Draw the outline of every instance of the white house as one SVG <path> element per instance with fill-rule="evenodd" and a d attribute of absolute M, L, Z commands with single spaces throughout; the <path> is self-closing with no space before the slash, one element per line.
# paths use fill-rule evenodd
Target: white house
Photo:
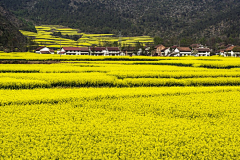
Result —
<path fill-rule="evenodd" d="M 228 56 L 234 57 L 235 55 L 233 49 L 237 46 L 232 45 L 230 46 L 229 47 L 225 49 L 223 54 L 225 57 Z"/>
<path fill-rule="evenodd" d="M 234 53 L 235 58 L 236 57 L 240 57 L 240 46 L 235 46 L 237 47 L 234 47 L 233 51 Z"/>
<path fill-rule="evenodd" d="M 119 56 L 120 55 L 120 51 L 118 47 L 106 47 L 107 53 L 106 55 L 113 56 Z"/>
<path fill-rule="evenodd" d="M 123 52 L 119 52 L 121 53 L 118 55 L 122 56 L 126 56 L 127 55 Z"/>
<path fill-rule="evenodd" d="M 197 48 L 195 49 L 197 52 L 196 56 L 210 56 L 210 49 L 208 48 Z"/>
<path fill-rule="evenodd" d="M 90 52 L 88 47 L 79 47 L 80 51 L 80 55 L 89 55 Z"/>
<path fill-rule="evenodd" d="M 60 53 L 63 55 L 80 55 L 80 51 L 81 51 L 79 47 L 63 47 L 59 53 L 58 51 L 58 55 Z"/>
<path fill-rule="evenodd" d="M 222 50 L 218 50 L 216 53 L 216 55 L 223 56 L 224 56 L 224 49 L 220 49 Z"/>
<path fill-rule="evenodd" d="M 107 53 L 107 49 L 104 47 L 90 47 L 89 52 L 90 50 L 90 55 L 98 56 L 102 55 L 106 55 Z"/>
<path fill-rule="evenodd" d="M 177 47 L 174 51 L 170 56 L 191 56 L 192 50 L 188 47 Z"/>
<path fill-rule="evenodd" d="M 41 46 L 43 47 L 40 47 L 36 49 L 36 53 L 41 54 L 54 54 L 54 50 L 50 49 L 45 46 Z"/>
<path fill-rule="evenodd" d="M 40 50 L 44 48 L 46 48 L 46 46 L 42 46 L 38 48 L 37 48 L 35 52 L 39 54 L 40 54 Z"/>
<path fill-rule="evenodd" d="M 225 57 L 230 56 L 234 57 L 238 57 L 239 55 L 240 49 L 238 52 L 238 47 L 233 45 L 228 46 L 226 49 L 222 49 L 217 52 L 216 55 L 224 56 Z"/>
<path fill-rule="evenodd" d="M 170 47 L 166 48 L 168 47 L 165 48 L 161 50 L 161 55 L 164 56 L 168 56 L 169 55 L 171 51 L 170 52 Z"/>

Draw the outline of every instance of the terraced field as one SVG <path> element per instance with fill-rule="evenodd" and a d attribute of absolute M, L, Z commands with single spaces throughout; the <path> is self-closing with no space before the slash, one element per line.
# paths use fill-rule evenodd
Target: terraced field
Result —
<path fill-rule="evenodd" d="M 115 35 L 111 34 L 90 34 L 80 33 L 79 30 L 70 28 L 66 28 L 62 26 L 54 25 L 45 25 L 43 26 L 36 26 L 37 32 L 37 33 L 26 31 L 21 30 L 22 34 L 29 37 L 33 37 L 35 42 L 36 42 L 40 45 L 42 45 L 53 48 L 67 47 L 71 46 L 72 47 L 83 47 L 95 45 L 100 46 L 102 46 L 107 43 L 110 44 L 115 43 L 113 42 L 118 43 L 121 41 L 121 45 L 126 45 L 126 46 L 130 45 L 133 46 L 137 43 L 135 42 L 140 42 L 145 44 L 153 42 L 153 38 L 149 37 L 150 36 L 129 37 L 119 37 Z M 62 35 L 74 36 L 75 35 L 81 36 L 81 38 L 76 41 L 75 41 L 71 39 L 61 38 L 53 36 L 53 32 L 61 32 Z"/>
<path fill-rule="evenodd" d="M 207 57 L 177 57 L 170 58 L 162 57 L 158 58 L 148 57 L 105 57 L 41 55 L 30 53 L 0 53 L 1 62 L 6 64 L 0 64 L 0 114 L 1 118 L 0 125 L 0 159 L 238 159 L 240 152 L 239 148 L 240 142 L 240 102 L 239 98 L 240 88 L 240 62 L 238 58 Z M 9 64 L 19 62 L 27 64 Z M 34 64 L 29 62 L 38 62 Z"/>

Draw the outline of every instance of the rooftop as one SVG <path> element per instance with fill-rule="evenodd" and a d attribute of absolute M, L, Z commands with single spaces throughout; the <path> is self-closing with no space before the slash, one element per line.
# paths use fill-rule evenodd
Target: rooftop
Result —
<path fill-rule="evenodd" d="M 191 49 L 188 47 L 177 47 L 178 50 L 182 52 L 191 52 Z"/>
<path fill-rule="evenodd" d="M 80 51 L 80 48 L 78 47 L 64 47 L 62 48 L 66 51 Z"/>
<path fill-rule="evenodd" d="M 46 47 L 47 46 L 42 46 L 38 48 L 37 47 L 36 51 L 40 51 L 42 49 Z"/>

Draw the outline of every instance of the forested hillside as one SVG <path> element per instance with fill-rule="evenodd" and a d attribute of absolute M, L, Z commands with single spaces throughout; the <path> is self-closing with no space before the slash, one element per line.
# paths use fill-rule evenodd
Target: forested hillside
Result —
<path fill-rule="evenodd" d="M 36 29 L 32 22 L 33 21 L 27 21 L 23 18 L 21 17 L 17 17 L 10 11 L 0 2 L 0 14 L 1 16 L 6 18 L 9 21 L 17 28 L 23 30 L 29 31 L 36 32 Z"/>
<path fill-rule="evenodd" d="M 21 32 L 19 31 L 19 27 L 23 27 L 24 29 L 25 25 L 22 22 L 22 21 L 18 19 L 12 14 L 7 10 L 0 5 L 0 51 L 2 51 L 2 50 L 7 52 L 12 51 L 25 51 L 25 48 L 27 44 L 27 38 L 23 36 Z"/>
<path fill-rule="evenodd" d="M 215 37 L 223 38 L 228 37 L 235 38 L 239 38 L 240 34 L 240 0 L 2 0 L 3 4 L 17 15 L 33 22 L 37 25 L 48 24 L 58 24 L 79 29 L 83 32 L 94 33 L 109 33 L 118 34 L 119 30 L 125 36 L 148 35 L 171 39 L 191 38 L 196 39 Z"/>

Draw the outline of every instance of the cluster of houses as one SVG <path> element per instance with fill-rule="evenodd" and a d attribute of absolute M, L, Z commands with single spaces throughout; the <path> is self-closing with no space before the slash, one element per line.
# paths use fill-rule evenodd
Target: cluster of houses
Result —
<path fill-rule="evenodd" d="M 154 50 L 150 50 L 150 47 L 145 47 L 144 49 L 140 48 L 138 49 L 135 47 L 128 47 L 124 48 L 121 50 L 117 47 L 62 47 L 60 51 L 57 51 L 57 54 L 64 55 L 84 55 L 103 56 L 124 56 L 128 55 L 132 56 L 137 55 L 143 55 L 162 56 L 171 57 L 192 56 L 210 56 L 211 50 L 212 49 L 202 46 L 204 45 L 198 44 L 193 44 L 189 47 L 177 47 L 179 46 L 165 47 L 164 45 L 160 44 L 156 46 L 155 45 Z M 238 57 L 240 57 L 240 47 L 232 45 L 228 45 L 227 48 L 219 50 L 214 54 L 216 55 Z M 44 46 L 43 46 L 36 49 L 36 53 L 43 54 L 54 54 L 54 50 L 51 49 Z"/>
<path fill-rule="evenodd" d="M 123 51 L 122 53 L 118 47 L 62 47 L 60 51 L 57 51 L 57 54 L 64 55 L 85 55 L 102 56 L 123 56 L 125 55 Z M 52 53 L 52 50 L 44 46 L 36 49 L 36 53 L 43 54 L 54 54 L 54 50 Z"/>

